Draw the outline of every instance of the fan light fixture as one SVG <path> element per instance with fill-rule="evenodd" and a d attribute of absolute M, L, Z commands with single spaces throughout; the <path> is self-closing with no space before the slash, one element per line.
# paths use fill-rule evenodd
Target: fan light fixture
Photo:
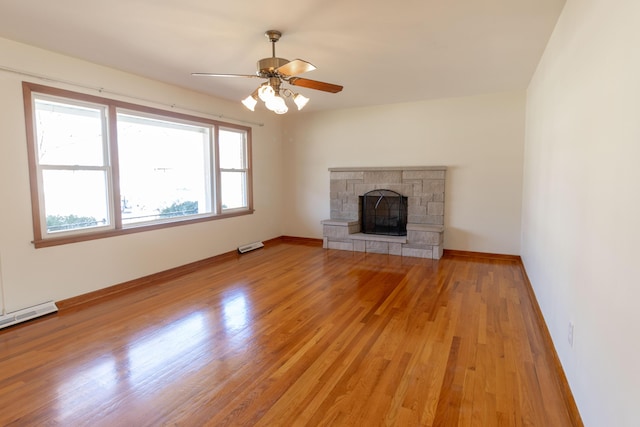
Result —
<path fill-rule="evenodd" d="M 264 83 L 251 94 L 242 101 L 243 105 L 250 110 L 254 111 L 259 99 L 263 101 L 267 109 L 271 110 L 277 114 L 284 114 L 288 112 L 288 107 L 285 101 L 285 97 L 291 97 L 300 111 L 309 101 L 310 99 L 301 94 L 292 92 L 291 90 L 287 88 L 282 90 L 279 89 L 279 84 L 274 85 L 275 88 L 270 85 L 270 83 Z"/>

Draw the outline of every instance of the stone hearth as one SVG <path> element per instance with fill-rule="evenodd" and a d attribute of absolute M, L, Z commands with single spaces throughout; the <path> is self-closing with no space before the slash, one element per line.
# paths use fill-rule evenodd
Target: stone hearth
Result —
<path fill-rule="evenodd" d="M 426 166 L 424 167 L 390 167 L 330 168 L 330 196 L 331 218 L 323 221 L 323 248 L 332 249 L 438 259 L 443 255 L 445 184 L 446 166 Z M 407 236 L 395 236 L 368 234 L 361 233 L 359 196 L 376 189 L 385 189 L 394 191 L 408 198 Z"/>

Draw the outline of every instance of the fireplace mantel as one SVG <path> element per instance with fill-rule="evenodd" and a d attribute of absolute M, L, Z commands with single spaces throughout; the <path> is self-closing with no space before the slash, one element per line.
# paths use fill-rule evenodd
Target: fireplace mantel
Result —
<path fill-rule="evenodd" d="M 445 166 L 406 166 L 404 167 L 337 167 L 327 169 L 331 172 L 349 172 L 353 171 L 357 172 L 364 171 L 446 171 L 447 167 Z"/>
<path fill-rule="evenodd" d="M 443 255 L 445 186 L 446 166 L 410 166 L 408 167 L 344 167 L 330 168 L 330 204 L 331 218 L 323 222 L 324 248 L 438 259 Z M 408 209 L 407 236 L 389 236 L 360 233 L 360 213 L 359 196 L 376 189 L 385 189 L 394 191 L 408 197 Z"/>

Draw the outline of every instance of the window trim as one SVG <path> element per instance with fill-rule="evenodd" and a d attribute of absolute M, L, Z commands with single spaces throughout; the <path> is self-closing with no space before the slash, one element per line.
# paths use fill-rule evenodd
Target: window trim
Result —
<path fill-rule="evenodd" d="M 26 133 L 34 240 L 32 242 L 36 248 L 41 248 L 111 237 L 135 233 L 253 214 L 252 137 L 252 128 L 222 121 L 111 99 L 23 81 L 23 100 L 25 116 Z M 139 224 L 123 228 L 121 212 L 119 208 L 120 202 L 119 164 L 117 145 L 117 110 L 127 110 L 144 114 L 150 114 L 183 121 L 200 123 L 212 127 L 213 140 L 211 150 L 215 160 L 213 167 L 213 203 L 220 204 L 220 171 L 218 157 L 218 133 L 220 128 L 234 129 L 244 131 L 246 136 L 247 180 L 246 196 L 247 200 L 247 207 L 223 211 L 219 209 L 206 216 L 148 224 Z M 107 116 L 108 147 L 111 173 L 109 182 L 114 225 L 114 229 L 43 238 L 41 211 L 41 197 L 35 141 L 35 130 L 33 94 L 66 98 L 70 100 L 104 105 Z"/>

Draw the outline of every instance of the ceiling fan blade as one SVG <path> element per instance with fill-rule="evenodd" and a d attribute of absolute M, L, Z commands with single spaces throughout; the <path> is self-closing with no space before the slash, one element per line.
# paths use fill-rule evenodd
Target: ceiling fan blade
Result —
<path fill-rule="evenodd" d="M 210 73 L 190 73 L 194 76 L 218 77 L 234 77 L 253 78 L 257 78 L 261 76 L 255 75 L 235 74 L 230 74 Z"/>
<path fill-rule="evenodd" d="M 307 72 L 315 70 L 316 68 L 314 65 L 306 61 L 299 59 L 295 59 L 279 67 L 276 71 L 286 76 L 293 76 Z"/>
<path fill-rule="evenodd" d="M 343 86 L 322 82 L 303 78 L 293 77 L 287 80 L 291 85 L 304 87 L 308 88 L 327 92 L 336 93 L 340 92 L 343 88 Z"/>

